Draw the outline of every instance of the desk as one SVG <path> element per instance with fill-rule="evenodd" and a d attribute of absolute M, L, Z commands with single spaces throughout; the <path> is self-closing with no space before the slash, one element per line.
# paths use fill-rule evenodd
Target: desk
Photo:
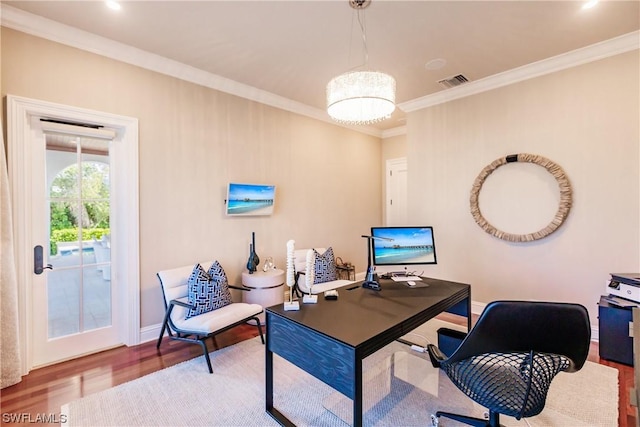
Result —
<path fill-rule="evenodd" d="M 277 305 L 266 309 L 267 327 L 266 356 L 266 411 L 280 423 L 287 426 L 294 425 L 273 406 L 273 353 L 277 354 L 353 400 L 353 426 L 360 427 L 363 421 L 362 406 L 362 360 L 432 318 L 445 311 L 467 316 L 467 326 L 471 326 L 471 298 L 469 285 L 424 277 L 420 287 L 410 288 L 406 283 L 380 279 L 382 291 L 378 292 L 362 288 L 360 282 L 339 288 L 339 300 L 330 301 L 319 298 L 318 304 L 301 305 L 300 311 L 285 311 L 283 306 Z"/>

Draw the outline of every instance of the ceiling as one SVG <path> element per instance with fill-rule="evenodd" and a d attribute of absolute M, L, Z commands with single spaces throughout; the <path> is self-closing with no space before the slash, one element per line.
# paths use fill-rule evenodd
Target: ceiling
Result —
<path fill-rule="evenodd" d="M 7 5 L 170 59 L 321 111 L 325 109 L 325 86 L 333 76 L 363 66 L 365 55 L 356 13 L 345 0 L 301 1 L 122 1 L 122 10 L 112 11 L 101 1 L 1 1 Z M 374 0 L 364 13 L 368 53 L 368 68 L 392 74 L 397 80 L 397 103 L 401 104 L 447 90 L 437 81 L 461 74 L 472 82 L 548 58 L 639 30 L 640 26 L 640 1 L 602 1 L 591 9 L 583 9 L 584 1 L 410 1 Z M 377 125 L 382 130 L 404 126 L 404 113 L 398 108 L 392 118 Z M 431 70 L 425 65 L 435 59 L 445 66 Z"/>

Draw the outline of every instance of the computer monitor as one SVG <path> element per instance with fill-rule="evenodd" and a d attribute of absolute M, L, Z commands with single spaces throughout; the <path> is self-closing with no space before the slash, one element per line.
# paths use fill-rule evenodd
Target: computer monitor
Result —
<path fill-rule="evenodd" d="M 372 251 L 373 265 L 377 267 L 384 266 L 398 266 L 432 264 L 437 264 L 436 251 L 433 230 L 432 226 L 398 226 L 396 227 L 371 227 L 371 234 L 374 238 L 372 241 Z"/>

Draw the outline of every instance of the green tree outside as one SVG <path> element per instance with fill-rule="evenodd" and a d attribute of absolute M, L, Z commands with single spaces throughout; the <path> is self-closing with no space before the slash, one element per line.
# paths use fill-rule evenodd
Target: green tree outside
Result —
<path fill-rule="evenodd" d="M 50 191 L 50 248 L 52 256 L 57 254 L 57 242 L 72 242 L 80 239 L 85 240 L 93 238 L 100 239 L 102 235 L 110 233 L 110 205 L 109 164 L 97 162 L 82 162 L 79 169 L 77 164 L 71 165 L 60 172 L 53 180 Z M 77 197 L 81 195 L 79 203 Z"/>

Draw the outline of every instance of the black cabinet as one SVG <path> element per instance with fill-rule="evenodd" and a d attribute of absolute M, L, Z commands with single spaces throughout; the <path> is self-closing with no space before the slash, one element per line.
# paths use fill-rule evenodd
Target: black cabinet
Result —
<path fill-rule="evenodd" d="M 611 304 L 607 301 L 605 296 L 601 296 L 598 308 L 599 332 L 599 354 L 600 358 L 617 362 L 633 366 L 633 339 L 630 335 L 630 331 L 632 323 L 632 310 L 629 308 L 624 308 Z"/>

